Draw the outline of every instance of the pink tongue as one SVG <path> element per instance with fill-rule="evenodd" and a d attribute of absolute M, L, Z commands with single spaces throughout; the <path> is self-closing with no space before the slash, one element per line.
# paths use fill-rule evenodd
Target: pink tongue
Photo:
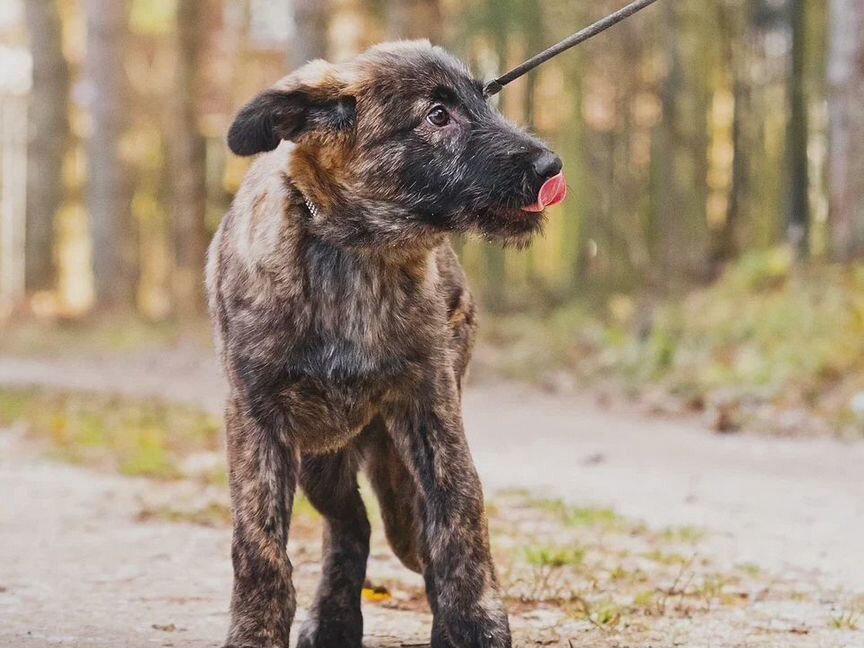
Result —
<path fill-rule="evenodd" d="M 560 203 L 566 197 L 567 191 L 566 181 L 563 172 L 559 173 L 545 181 L 539 191 L 537 202 L 526 206 L 522 207 L 522 211 L 534 212 L 538 212 L 542 211 L 547 207 Z"/>

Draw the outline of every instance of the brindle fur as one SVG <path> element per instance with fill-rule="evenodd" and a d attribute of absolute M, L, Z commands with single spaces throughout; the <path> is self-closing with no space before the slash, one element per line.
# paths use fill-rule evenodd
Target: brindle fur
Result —
<path fill-rule="evenodd" d="M 357 485 L 357 471 L 365 469 L 379 499 L 388 539 L 403 564 L 423 574 L 434 617 L 432 644 L 435 648 L 510 647 L 510 633 L 490 553 L 481 486 L 463 432 L 459 397 L 476 330 L 475 306 L 446 234 L 474 231 L 510 244 L 522 244 L 541 227 L 543 215 L 523 213 L 518 207 L 533 201 L 542 180 L 561 165 L 538 175 L 535 160 L 552 154 L 535 139 L 505 122 L 483 99 L 480 85 L 456 59 L 423 41 L 380 45 L 340 67 L 318 60 L 287 77 L 242 110 L 229 133 L 229 146 L 240 155 L 264 154 L 256 159 L 210 247 L 207 281 L 218 346 L 230 384 L 227 427 L 233 522 L 234 582 L 227 647 L 287 648 L 296 605 L 291 566 L 286 550 L 293 499 L 298 483 L 325 519 L 323 573 L 313 608 L 298 638 L 300 648 L 360 648 L 363 631 L 360 604 L 371 531 Z M 424 118 L 433 102 L 448 106 L 454 122 L 440 130 Z"/>

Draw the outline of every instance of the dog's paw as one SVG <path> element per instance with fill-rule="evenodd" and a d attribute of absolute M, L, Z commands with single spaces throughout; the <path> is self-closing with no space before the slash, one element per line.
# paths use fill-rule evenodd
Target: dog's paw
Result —
<path fill-rule="evenodd" d="M 221 648 L 289 648 L 289 642 L 286 638 L 282 641 L 275 641 L 252 639 L 253 640 L 245 639 L 238 640 L 234 638 L 229 638 Z"/>
<path fill-rule="evenodd" d="M 461 614 L 439 615 L 433 626 L 431 648 L 511 648 L 511 638 L 508 620 L 506 614 L 502 611 L 487 611 L 476 614 Z"/>
<path fill-rule="evenodd" d="M 347 613 L 343 615 L 329 615 L 318 617 L 311 616 L 303 623 L 298 637 L 297 648 L 361 648 L 363 631 L 362 616 L 358 613 Z"/>

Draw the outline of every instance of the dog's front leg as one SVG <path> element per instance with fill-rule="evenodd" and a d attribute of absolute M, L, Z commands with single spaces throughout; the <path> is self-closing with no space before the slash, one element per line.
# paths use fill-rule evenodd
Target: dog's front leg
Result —
<path fill-rule="evenodd" d="M 253 416 L 241 402 L 231 401 L 227 413 L 228 448 L 233 519 L 232 559 L 234 570 L 234 581 L 231 605 L 231 621 L 226 648 L 288 648 L 290 631 L 296 606 L 291 564 L 286 549 L 299 461 L 289 430 L 282 417 L 271 413 L 267 416 Z"/>
<path fill-rule="evenodd" d="M 416 400 L 397 409 L 388 420 L 390 433 L 403 461 L 417 482 L 422 497 L 423 525 L 426 558 L 425 575 L 434 615 L 433 648 L 509 648 L 511 644 L 507 615 L 500 597 L 497 580 L 490 552 L 481 485 L 464 435 L 457 389 L 452 371 L 447 371 L 421 391 Z"/>

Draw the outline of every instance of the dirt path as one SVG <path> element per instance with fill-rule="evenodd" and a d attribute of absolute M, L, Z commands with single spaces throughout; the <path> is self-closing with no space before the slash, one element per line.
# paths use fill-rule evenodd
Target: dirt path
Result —
<path fill-rule="evenodd" d="M 230 590 L 230 531 L 186 524 L 136 520 L 144 500 L 170 495 L 173 485 L 106 475 L 45 460 L 32 454 L 13 432 L 0 431 L 0 554 L 0 648 L 47 648 L 57 646 L 80 648 L 141 648 L 145 646 L 215 648 L 228 627 L 227 607 Z M 406 615 L 375 607 L 365 610 L 368 626 L 376 629 L 371 638 L 376 648 L 399 646 L 404 640 L 420 643 L 427 634 L 428 614 Z M 294 547 L 295 575 L 303 606 L 307 605 L 318 576 L 317 559 L 303 560 L 303 552 Z M 391 557 L 375 554 L 370 561 L 370 571 L 385 573 L 396 567 Z M 398 632 L 388 633 L 386 628 L 393 628 L 398 613 Z M 303 544 L 318 545 L 307 537 Z"/>
<path fill-rule="evenodd" d="M 779 570 L 793 570 L 818 575 L 822 580 L 864 592 L 864 444 L 845 444 L 828 440 L 792 440 L 747 436 L 721 436 L 691 424 L 599 410 L 590 403 L 561 399 L 507 386 L 476 390 L 466 395 L 465 416 L 479 468 L 486 484 L 493 488 L 522 487 L 567 499 L 609 506 L 623 514 L 657 525 L 689 525 L 716 531 L 714 551 L 734 561 L 748 561 Z"/>
<path fill-rule="evenodd" d="M 641 418 L 630 413 L 606 411 L 587 401 L 543 394 L 513 385 L 474 385 L 466 391 L 464 408 L 472 449 L 489 493 L 520 489 L 584 504 L 610 506 L 623 515 L 658 525 L 689 525 L 711 531 L 701 550 L 724 564 L 752 563 L 812 586 L 864 593 L 864 444 L 850 445 L 824 440 L 782 440 L 745 436 L 716 436 L 694 424 Z M 28 559 L 0 567 L 0 579 L 31 583 L 31 589 L 9 600 L 0 595 L 0 648 L 30 648 L 66 643 L 77 646 L 145 646 L 110 635 L 98 640 L 99 632 L 121 618 L 131 637 L 148 637 L 146 645 L 179 646 L 215 645 L 192 637 L 218 637 L 225 625 L 224 602 L 229 580 L 227 534 L 185 524 L 182 533 L 173 532 L 174 524 L 129 524 L 129 509 L 144 486 L 139 481 L 101 475 L 18 456 L 8 434 L 0 451 L 1 547 Z M 166 354 L 89 361 L 0 359 L 0 385 L 47 385 L 67 389 L 110 391 L 137 396 L 160 396 L 220 410 L 224 387 L 214 363 L 182 350 Z M 26 610 L 33 635 L 4 641 L 5 620 Z M 138 598 L 117 598 L 117 564 L 122 564 L 120 578 Z M 182 609 L 183 627 L 164 612 L 166 601 Z M 423 637 L 423 617 L 415 630 L 399 627 L 400 642 L 413 632 Z M 864 635 L 855 632 L 856 639 L 841 646 L 864 646 Z M 88 643 L 64 642 L 63 638 L 90 636 Z M 83 609 L 72 604 L 80 597 L 93 603 Z M 386 636 L 375 645 L 388 645 Z"/>

